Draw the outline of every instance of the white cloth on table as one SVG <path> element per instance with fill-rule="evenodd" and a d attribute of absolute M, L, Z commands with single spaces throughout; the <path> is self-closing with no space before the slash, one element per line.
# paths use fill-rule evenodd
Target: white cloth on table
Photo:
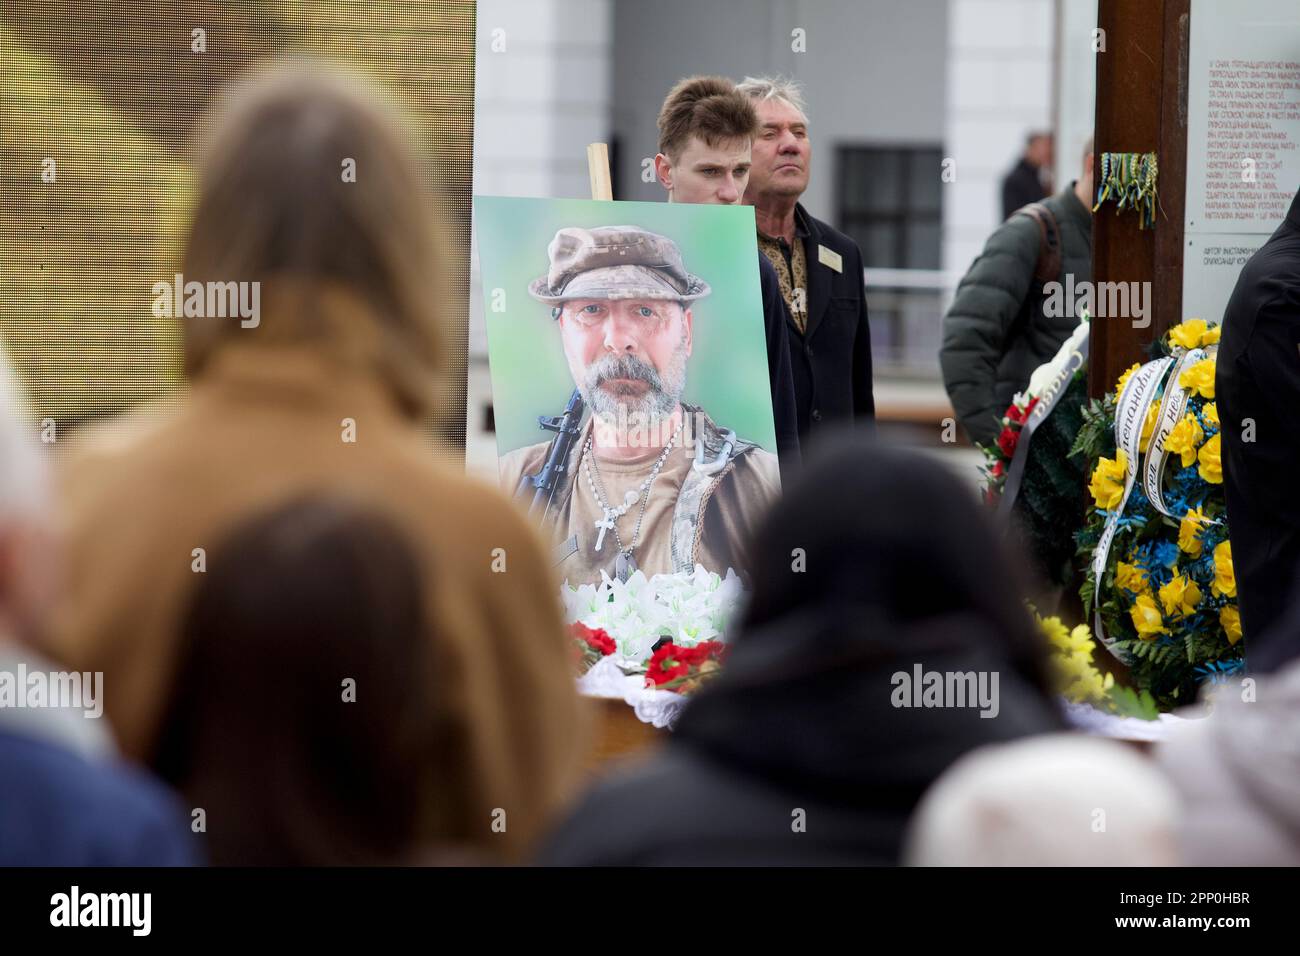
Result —
<path fill-rule="evenodd" d="M 578 679 L 578 689 L 583 695 L 608 699 L 621 699 L 632 707 L 637 718 L 660 729 L 672 727 L 689 698 L 675 692 L 644 687 L 645 674 L 626 675 L 612 655 L 603 658 Z"/>

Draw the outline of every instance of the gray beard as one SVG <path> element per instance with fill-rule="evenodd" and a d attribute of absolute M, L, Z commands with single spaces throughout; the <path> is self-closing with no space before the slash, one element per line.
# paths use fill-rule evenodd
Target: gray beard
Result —
<path fill-rule="evenodd" d="M 621 424 L 655 429 L 671 416 L 678 404 L 685 384 L 685 346 L 681 345 L 674 353 L 668 367 L 663 375 L 647 362 L 630 355 L 607 356 L 588 367 L 580 392 L 595 416 L 608 426 L 617 427 Z M 601 385 L 616 377 L 644 381 L 649 387 L 643 395 L 637 396 L 612 394 Z"/>

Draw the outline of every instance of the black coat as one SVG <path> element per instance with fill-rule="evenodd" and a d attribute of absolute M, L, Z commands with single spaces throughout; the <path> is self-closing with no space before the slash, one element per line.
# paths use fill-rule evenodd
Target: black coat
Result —
<path fill-rule="evenodd" d="M 1044 188 L 1037 168 L 1022 158 L 1003 180 L 1001 189 L 1003 222 L 1009 219 L 1014 212 L 1027 204 L 1041 200 L 1047 196 L 1047 192 Z"/>
<path fill-rule="evenodd" d="M 1300 197 L 1298 193 L 1283 223 L 1243 268 L 1225 312 L 1217 363 L 1216 390 L 1219 417 L 1222 424 L 1222 452 L 1229 531 L 1248 666 L 1255 671 L 1271 671 L 1300 653 L 1300 633 L 1273 626 L 1282 620 L 1290 588 L 1300 566 Z"/>
<path fill-rule="evenodd" d="M 779 280 L 770 262 L 760 252 L 759 268 L 776 442 L 783 483 L 789 481 L 798 465 L 800 454 L 797 408 L 789 343 L 785 329 L 789 322 L 788 311 L 780 292 Z"/>
<path fill-rule="evenodd" d="M 808 233 L 804 240 L 808 283 L 806 332 L 800 333 L 792 320 L 787 322 L 798 413 L 798 430 L 802 444 L 835 421 L 873 425 L 875 413 L 870 333 L 861 254 L 856 244 L 848 237 L 810 215 L 800 205 L 795 208 Z M 818 248 L 822 246 L 841 257 L 839 271 L 821 261 Z"/>
<path fill-rule="evenodd" d="M 1017 593 L 1013 571 L 990 577 L 988 567 L 1010 568 L 990 523 L 955 477 L 916 454 L 888 449 L 856 435 L 842 435 L 812 454 L 758 536 L 752 598 L 721 674 L 688 704 L 666 744 L 647 760 L 600 781 L 547 842 L 540 862 L 553 865 L 719 865 L 890 864 L 898 862 L 907 822 L 924 792 L 947 767 L 972 748 L 1063 728 L 1049 688 L 1043 645 Z M 920 665 L 924 671 L 998 674 L 997 715 L 983 717 L 975 707 L 900 708 L 894 700 L 895 675 Z M 791 567 L 794 548 L 803 549 L 807 566 Z"/>

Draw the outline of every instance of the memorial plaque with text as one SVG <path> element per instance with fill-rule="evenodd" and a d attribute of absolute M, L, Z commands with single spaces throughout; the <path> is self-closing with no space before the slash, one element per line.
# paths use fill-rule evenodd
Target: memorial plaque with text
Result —
<path fill-rule="evenodd" d="M 1294 0 L 1192 0 L 1188 76 L 1188 127 L 1183 298 L 1183 316 L 1220 320 L 1241 267 L 1281 223 L 1300 184 L 1300 4 Z"/>

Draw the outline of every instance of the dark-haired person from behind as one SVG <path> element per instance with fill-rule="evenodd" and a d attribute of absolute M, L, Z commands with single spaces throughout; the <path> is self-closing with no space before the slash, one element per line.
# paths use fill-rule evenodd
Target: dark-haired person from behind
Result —
<path fill-rule="evenodd" d="M 1052 167 L 1054 139 L 1050 133 L 1032 132 L 1027 137 L 1024 152 L 1001 182 L 1001 209 L 1003 222 L 1026 204 L 1042 200 L 1050 194 L 1044 183 L 1044 172 Z"/>
<path fill-rule="evenodd" d="M 427 755 L 450 740 L 439 706 L 445 697 L 427 636 L 419 565 L 411 548 L 393 524 L 342 500 L 304 499 L 244 525 L 213 552 L 187 615 L 176 682 L 154 768 L 204 812 L 211 861 L 218 865 L 307 865 L 415 863 L 437 850 L 430 821 L 464 812 L 456 806 L 456 781 L 426 779 Z"/>
<path fill-rule="evenodd" d="M 906 821 L 928 786 L 956 759 L 976 747 L 1063 728 L 1048 678 L 1046 652 L 1010 573 L 989 576 L 988 569 L 1013 567 L 969 490 L 938 464 L 844 433 L 806 459 L 803 472 L 772 512 L 756 543 L 752 598 L 721 674 L 687 705 L 663 750 L 597 785 L 547 843 L 541 862 L 554 865 L 839 865 L 897 864 Z M 916 674 L 968 676 L 966 699 L 926 704 Z"/>

